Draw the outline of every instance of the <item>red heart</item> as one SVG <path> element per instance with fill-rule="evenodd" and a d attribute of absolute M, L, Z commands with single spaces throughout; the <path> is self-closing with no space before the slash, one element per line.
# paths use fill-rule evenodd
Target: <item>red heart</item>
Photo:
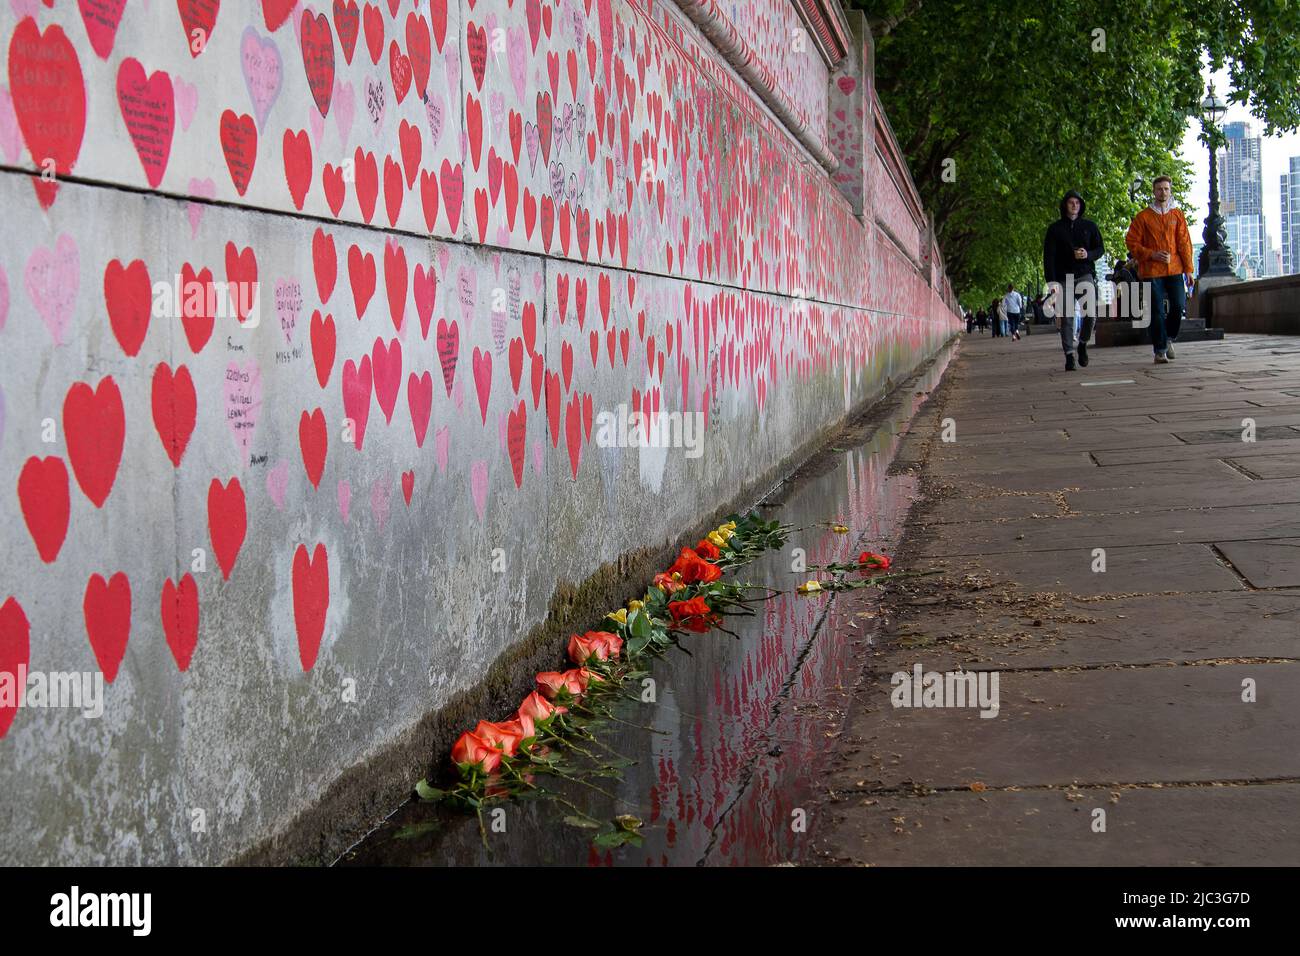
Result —
<path fill-rule="evenodd" d="M 522 339 L 515 338 L 510 341 L 508 357 L 509 370 L 513 389 L 517 394 L 520 387 L 522 375 L 524 348 Z"/>
<path fill-rule="evenodd" d="M 0 673 L 17 675 L 20 669 L 26 667 L 30 660 L 30 626 L 21 606 L 14 597 L 9 597 L 0 608 Z M 12 703 L 0 703 L 0 740 L 6 735 L 18 711 L 18 704 L 15 698 Z"/>
<path fill-rule="evenodd" d="M 172 79 L 166 71 L 158 70 L 146 79 L 144 68 L 137 59 L 129 58 L 123 60 L 118 70 L 116 90 L 119 109 L 151 188 L 156 188 L 162 180 L 166 169 L 173 139 L 175 112 Z"/>
<path fill-rule="evenodd" d="M 165 579 L 160 598 L 160 613 L 165 639 L 181 672 L 187 671 L 197 643 L 199 623 L 199 607 L 197 587 L 192 574 L 186 573 L 181 579 L 179 587 L 170 579 Z"/>
<path fill-rule="evenodd" d="M 326 460 L 328 447 L 328 437 L 325 418 L 323 412 L 319 407 L 309 414 L 305 409 L 301 414 L 298 429 L 300 448 L 306 474 L 313 487 L 318 489 Z"/>
<path fill-rule="evenodd" d="M 431 25 L 435 42 L 440 52 L 443 50 L 446 35 L 447 23 L 447 0 L 430 0 Z"/>
<path fill-rule="evenodd" d="M 422 264 L 417 264 L 414 275 L 413 284 L 413 295 L 421 328 L 422 338 L 427 339 L 433 310 L 435 305 L 437 285 L 437 279 L 432 266 L 426 273 Z"/>
<path fill-rule="evenodd" d="M 431 46 L 430 25 L 423 17 L 412 11 L 406 17 L 406 45 L 417 92 L 421 98 L 425 97 L 431 66 Z"/>
<path fill-rule="evenodd" d="M 444 205 L 451 230 L 455 234 L 459 222 L 463 192 L 463 172 L 461 164 L 451 165 L 448 160 L 444 158 L 440 170 L 441 191 Z"/>
<path fill-rule="evenodd" d="M 174 375 L 168 363 L 160 362 L 155 368 L 152 380 L 151 400 L 154 425 L 165 451 L 175 468 L 179 467 L 195 427 L 197 411 L 197 399 L 190 372 L 185 365 L 180 365 Z"/>
<path fill-rule="evenodd" d="M 541 152 L 544 165 L 549 166 L 549 157 L 551 148 L 553 124 L 553 105 L 551 95 L 545 92 L 539 92 L 536 97 L 536 126 L 539 137 Z"/>
<path fill-rule="evenodd" d="M 226 109 L 221 116 L 219 138 L 227 166 L 235 189 L 241 197 L 245 194 L 254 169 L 257 156 L 257 131 L 252 117 L 246 114 L 238 116 L 231 110 Z"/>
<path fill-rule="evenodd" d="M 350 283 L 353 293 L 354 305 L 358 320 L 363 317 L 374 292 L 377 280 L 375 259 L 371 253 L 362 254 L 358 246 L 354 244 L 349 247 L 348 256 L 348 267 Z"/>
<path fill-rule="evenodd" d="M 94 391 L 85 382 L 77 382 L 68 390 L 63 407 L 64 431 L 69 459 L 79 486 L 96 507 L 102 507 L 112 489 L 121 459 L 125 434 L 125 419 L 120 390 L 111 375 L 103 377 Z"/>
<path fill-rule="evenodd" d="M 295 551 L 292 566 L 293 608 L 301 661 L 304 671 L 310 671 L 316 662 L 329 604 L 329 572 L 327 551 L 323 543 L 317 543 L 309 559 L 305 545 L 300 544 Z"/>
<path fill-rule="evenodd" d="M 422 140 L 419 127 L 411 124 L 403 119 L 399 126 L 399 142 L 407 188 L 412 187 L 419 172 L 420 161 L 422 152 Z"/>
<path fill-rule="evenodd" d="M 484 189 L 479 188 L 474 191 L 474 200 L 476 220 L 478 231 L 479 243 L 484 242 L 487 228 L 488 209 L 488 196 Z"/>
<path fill-rule="evenodd" d="M 314 364 L 318 381 L 322 389 L 326 386 L 331 374 L 336 348 L 336 330 L 332 315 L 326 315 L 323 320 L 319 310 L 314 310 L 310 324 L 310 339 Z"/>
<path fill-rule="evenodd" d="M 51 563 L 57 558 L 67 534 L 70 510 L 69 480 L 66 466 L 60 458 L 53 456 L 41 459 L 34 456 L 27 459 L 20 473 L 17 486 L 19 502 L 27 526 L 42 562 Z"/>
<path fill-rule="evenodd" d="M 315 103 L 322 117 L 327 116 L 330 109 L 335 77 L 335 59 L 332 28 L 325 14 L 315 14 L 309 9 L 304 9 L 300 19 L 300 47 L 308 84 Z"/>
<path fill-rule="evenodd" d="M 465 119 L 468 142 L 473 168 L 478 171 L 480 165 L 483 123 L 482 103 L 470 93 L 466 93 Z"/>
<path fill-rule="evenodd" d="M 205 50 L 213 31 L 221 0 L 177 0 L 177 5 L 190 54 L 194 59 Z"/>
<path fill-rule="evenodd" d="M 327 162 L 323 168 L 322 181 L 328 205 L 336 219 L 346 197 L 346 185 L 341 168 L 337 168 Z"/>
<path fill-rule="evenodd" d="M 486 425 L 487 408 L 492 384 L 492 356 L 490 352 L 482 352 L 476 346 L 473 351 L 472 360 L 473 373 L 478 401 L 480 406 L 482 421 Z"/>
<path fill-rule="evenodd" d="M 102 59 L 107 60 L 112 50 L 126 0 L 78 0 L 78 4 L 92 49 Z"/>
<path fill-rule="evenodd" d="M 106 268 L 103 281 L 103 290 L 111 327 L 118 342 L 126 355 L 131 358 L 139 353 L 147 333 L 151 316 L 152 298 L 152 284 L 144 261 L 136 259 L 125 270 L 120 261 L 114 258 Z"/>
<path fill-rule="evenodd" d="M 537 353 L 532 356 L 531 369 L 531 380 L 535 410 L 539 407 L 540 403 L 543 384 L 545 363 L 541 353 Z"/>
<path fill-rule="evenodd" d="M 593 423 L 594 405 L 592 395 L 589 393 L 583 396 L 582 409 L 583 424 L 586 441 L 590 441 Z"/>
<path fill-rule="evenodd" d="M 319 294 L 323 305 L 328 302 L 334 289 L 337 277 L 337 256 L 333 236 L 318 227 L 313 236 L 312 249 L 314 273 Z"/>
<path fill-rule="evenodd" d="M 553 372 L 544 372 L 547 415 L 549 430 L 551 437 L 553 448 L 558 447 L 560 434 L 559 428 L 562 405 L 560 376 Z"/>
<path fill-rule="evenodd" d="M 447 395 L 451 396 L 454 377 L 458 360 L 459 342 L 459 331 L 457 322 L 453 320 L 448 326 L 445 319 L 439 319 L 436 332 L 436 345 Z"/>
<path fill-rule="evenodd" d="M 210 482 L 208 496 L 208 526 L 214 553 L 225 580 L 229 579 L 247 531 L 246 504 L 244 492 L 237 477 L 232 477 L 224 486 L 215 478 Z"/>
<path fill-rule="evenodd" d="M 341 382 L 345 417 L 352 423 L 353 436 L 355 449 L 360 451 L 363 444 L 365 430 L 368 419 L 373 388 L 371 357 L 363 354 L 359 364 L 354 364 L 350 358 L 344 364 Z"/>
<path fill-rule="evenodd" d="M 184 331 L 191 350 L 195 355 L 199 354 L 210 339 L 215 323 L 215 292 L 211 270 L 205 267 L 196 275 L 192 266 L 187 262 L 182 265 L 182 311 L 181 318 Z"/>
<path fill-rule="evenodd" d="M 125 572 L 117 572 L 107 581 L 99 574 L 92 575 L 87 584 L 83 602 L 83 612 L 88 638 L 97 661 L 106 681 L 112 683 L 116 676 L 129 638 L 131 618 L 131 593 L 129 580 Z"/>
<path fill-rule="evenodd" d="M 400 165 L 387 155 L 384 162 L 384 185 L 385 207 L 390 225 L 395 226 L 399 217 L 404 197 L 403 177 Z"/>
<path fill-rule="evenodd" d="M 430 373 L 426 371 L 419 377 L 413 372 L 409 374 L 407 383 L 408 405 L 411 415 L 417 448 L 421 448 L 425 439 L 431 412 L 433 389 L 433 381 Z"/>
<path fill-rule="evenodd" d="M 407 296 L 406 292 L 408 271 L 405 250 L 392 238 L 385 241 L 384 260 L 384 274 L 386 291 L 391 319 L 396 330 L 400 333 L 404 320 L 404 313 Z"/>
<path fill-rule="evenodd" d="M 562 370 L 564 387 L 566 392 L 570 390 L 572 381 L 573 363 L 573 349 L 571 344 L 567 341 L 562 343 L 561 348 L 561 366 Z"/>
<path fill-rule="evenodd" d="M 363 151 L 359 145 L 354 151 L 354 180 L 359 209 L 365 222 L 369 224 L 373 216 L 378 195 L 379 181 L 378 167 L 374 154 Z"/>
<path fill-rule="evenodd" d="M 414 470 L 403 471 L 401 478 L 401 483 L 403 495 L 408 508 L 412 499 L 414 487 Z"/>
<path fill-rule="evenodd" d="M 523 136 L 523 116 L 512 109 L 509 113 L 509 135 L 514 161 L 517 165 L 520 158 Z"/>
<path fill-rule="evenodd" d="M 297 4 L 298 0 L 263 0 L 263 13 L 267 29 L 271 32 L 275 32 L 284 22 Z"/>
<path fill-rule="evenodd" d="M 422 169 L 419 174 L 422 205 L 427 229 L 432 232 L 436 221 L 438 208 L 438 189 L 436 175 Z"/>
<path fill-rule="evenodd" d="M 258 266 L 255 253 L 251 247 L 245 247 L 241 252 L 233 243 L 228 241 L 225 248 L 225 263 L 229 294 L 235 303 L 238 320 L 242 325 L 247 319 L 257 295 Z"/>
<path fill-rule="evenodd" d="M 381 339 L 377 337 L 372 346 L 371 356 L 374 387 L 376 398 L 384 414 L 386 422 L 390 424 L 401 382 L 402 354 L 400 341 L 394 337 L 386 348 Z"/>
<path fill-rule="evenodd" d="M 582 413 L 579 395 L 575 393 L 571 398 L 566 408 L 565 415 L 565 439 L 573 478 L 576 479 L 581 456 L 582 441 L 581 434 L 582 423 L 581 418 Z"/>
<path fill-rule="evenodd" d="M 346 63 L 351 64 L 360 25 L 360 10 L 355 0 L 333 0 L 333 17 L 335 26 Z"/>
<path fill-rule="evenodd" d="M 482 91 L 485 75 L 487 51 L 486 30 L 483 26 L 477 26 L 472 20 L 467 23 L 466 38 L 466 45 L 473 77 L 478 90 Z"/>
<path fill-rule="evenodd" d="M 399 105 L 404 99 L 412 83 L 412 66 L 409 57 L 402 52 L 396 40 L 391 40 L 389 47 L 389 65 L 396 101 Z"/>
<path fill-rule="evenodd" d="M 306 130 L 300 130 L 296 134 L 287 128 L 283 134 L 282 149 L 285 175 L 291 198 L 296 209 L 301 210 L 310 187 L 313 175 L 312 154 L 310 141 Z"/>
<path fill-rule="evenodd" d="M 514 478 L 517 488 L 521 487 L 523 474 L 526 442 L 526 407 L 525 402 L 521 400 L 516 407 L 509 413 L 507 425 L 507 447 L 511 463 Z"/>
<path fill-rule="evenodd" d="M 377 65 L 382 54 L 385 31 L 381 10 L 372 3 L 366 3 L 363 16 L 363 24 L 368 51 L 373 64 Z"/>
<path fill-rule="evenodd" d="M 503 178 L 505 191 L 507 228 L 510 232 L 514 230 L 519 195 L 518 190 L 519 183 L 517 170 L 514 164 L 504 164 L 504 171 Z"/>

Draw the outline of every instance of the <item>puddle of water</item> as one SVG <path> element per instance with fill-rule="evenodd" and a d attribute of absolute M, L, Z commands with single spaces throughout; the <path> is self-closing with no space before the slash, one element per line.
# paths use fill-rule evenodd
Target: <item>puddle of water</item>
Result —
<path fill-rule="evenodd" d="M 740 639 L 716 632 L 683 638 L 689 654 L 674 650 L 651 666 L 656 703 L 625 702 L 613 713 L 622 723 L 607 723 L 598 739 L 612 751 L 637 761 L 617 778 L 593 779 L 609 796 L 575 783 L 553 787 L 596 820 L 629 813 L 642 820 L 642 846 L 603 850 L 592 847 L 590 831 L 564 824 L 565 808 L 548 799 L 497 804 L 505 814 L 485 817 L 482 833 L 477 818 L 411 799 L 335 865 L 768 865 L 801 860 L 816 821 L 800 816 L 817 794 L 825 758 L 857 673 L 855 646 L 872 640 L 871 590 L 804 598 L 793 593 L 795 585 L 815 575 L 791 573 L 795 548 L 804 548 L 808 565 L 854 560 L 861 549 L 892 552 L 917 489 L 915 476 L 887 474 L 911 417 L 940 379 L 956 349 L 947 347 L 921 375 L 905 384 L 873 418 L 869 437 L 855 448 L 828 450 L 768 495 L 758 510 L 795 528 L 785 548 L 733 573 L 734 578 L 781 589 L 783 593 L 759 605 L 755 617 L 729 617 L 725 623 Z M 844 536 L 817 525 L 837 521 L 853 530 Z"/>

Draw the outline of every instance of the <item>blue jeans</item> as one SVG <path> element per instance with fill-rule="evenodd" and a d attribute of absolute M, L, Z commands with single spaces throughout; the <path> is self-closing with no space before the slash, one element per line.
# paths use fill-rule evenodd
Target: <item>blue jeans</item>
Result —
<path fill-rule="evenodd" d="M 1184 312 L 1186 291 L 1183 274 L 1176 274 L 1147 280 L 1150 284 L 1151 324 L 1151 340 L 1155 354 L 1163 354 L 1166 350 L 1170 341 L 1176 341 Z"/>

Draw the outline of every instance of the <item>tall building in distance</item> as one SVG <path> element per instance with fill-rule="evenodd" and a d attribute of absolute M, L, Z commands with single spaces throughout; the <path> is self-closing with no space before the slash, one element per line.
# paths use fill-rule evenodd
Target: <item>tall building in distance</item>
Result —
<path fill-rule="evenodd" d="M 1236 256 L 1238 276 L 1248 279 L 1271 274 L 1273 270 L 1263 211 L 1262 184 L 1261 139 L 1248 123 L 1239 121 L 1225 124 L 1226 147 L 1219 157 L 1221 208 L 1229 244 Z"/>
<path fill-rule="evenodd" d="M 1300 272 L 1300 155 L 1289 159 L 1288 172 L 1281 175 L 1280 205 L 1281 209 L 1281 269 L 1283 274 L 1294 274 Z"/>

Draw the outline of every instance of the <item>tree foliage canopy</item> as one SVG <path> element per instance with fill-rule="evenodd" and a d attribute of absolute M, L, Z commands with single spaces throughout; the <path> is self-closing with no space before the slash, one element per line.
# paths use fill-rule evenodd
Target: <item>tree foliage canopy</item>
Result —
<path fill-rule="evenodd" d="M 876 44 L 878 90 L 935 227 L 956 291 L 970 308 L 988 302 L 1011 282 L 1034 289 L 1041 278 L 1042 236 L 1065 190 L 1077 189 L 1087 200 L 1087 215 L 1098 223 L 1108 250 L 1119 251 L 1129 220 L 1148 199 L 1150 182 L 1160 173 L 1172 176 L 1179 201 L 1187 196 L 1191 167 L 1176 158 L 1189 115 L 1199 116 L 1203 65 L 1228 69 L 1232 89 L 1218 91 L 1227 101 L 1246 105 L 1270 133 L 1300 127 L 1300 0 L 964 0 L 850 0 L 867 13 Z M 1135 202 L 1129 194 L 1135 178 L 1146 184 Z"/>

